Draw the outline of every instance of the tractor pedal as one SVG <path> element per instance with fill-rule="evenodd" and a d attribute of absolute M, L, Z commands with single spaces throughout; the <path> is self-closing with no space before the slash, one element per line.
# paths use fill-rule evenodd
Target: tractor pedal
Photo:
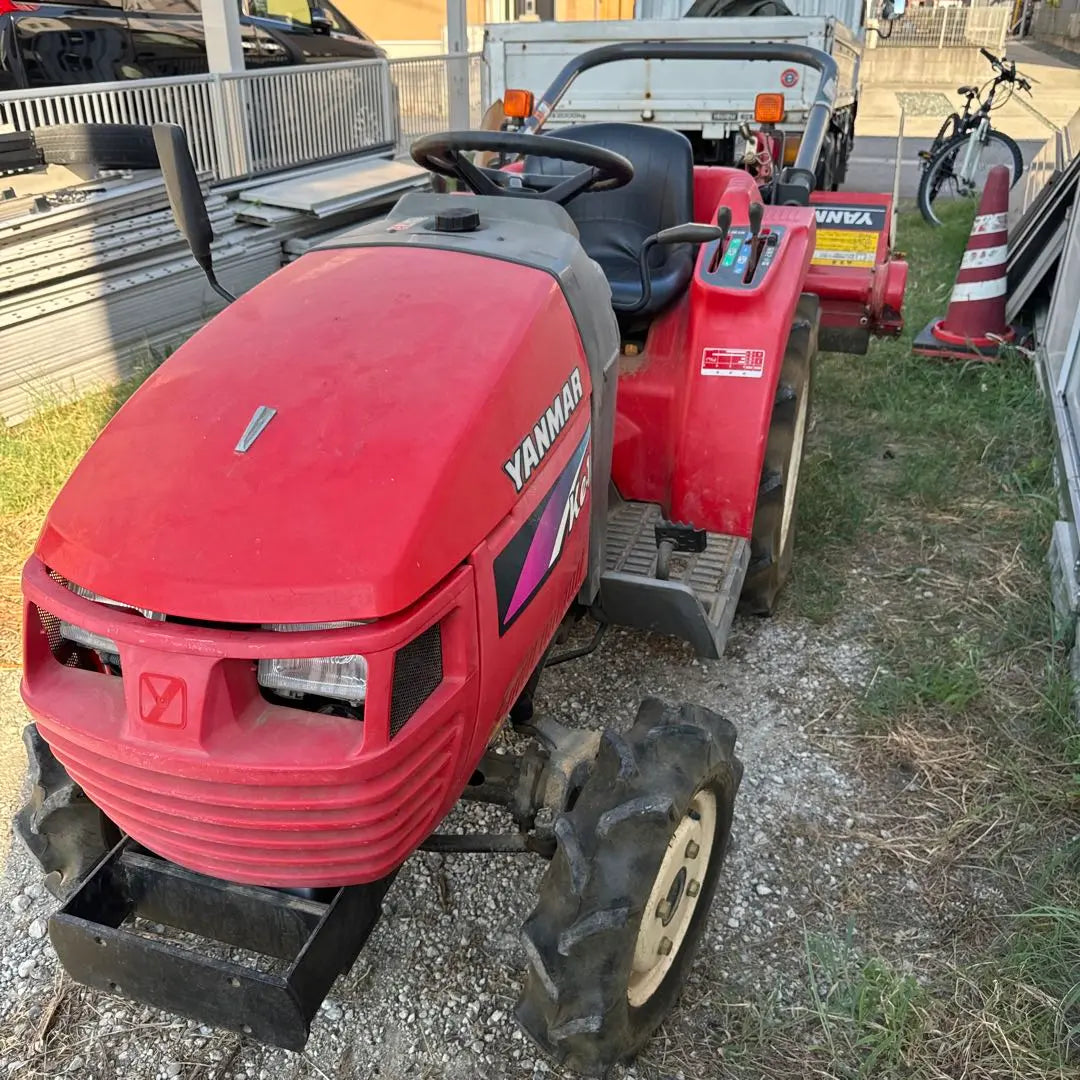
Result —
<path fill-rule="evenodd" d="M 331 890 L 326 902 L 275 889 L 234 884 L 195 873 L 147 852 L 125 836 L 49 920 L 50 939 L 65 971 L 78 982 L 207 1024 L 240 1032 L 264 1043 L 296 1051 L 304 1049 L 310 1023 L 337 976 L 348 971 L 378 919 L 383 898 L 393 878 Z M 235 959 L 229 947 L 278 961 L 275 970 L 264 970 Z M 167 930 L 150 934 L 133 922 L 140 918 Z M 178 942 L 176 931 L 203 939 L 200 943 Z"/>
<path fill-rule="evenodd" d="M 702 656 L 716 658 L 722 654 L 749 562 L 749 544 L 742 538 L 718 534 L 704 534 L 703 551 L 676 550 L 659 553 L 657 539 L 667 533 L 659 507 L 653 504 L 616 501 L 608 515 L 605 570 L 601 578 L 600 605 L 603 617 L 609 622 L 684 638 Z"/>

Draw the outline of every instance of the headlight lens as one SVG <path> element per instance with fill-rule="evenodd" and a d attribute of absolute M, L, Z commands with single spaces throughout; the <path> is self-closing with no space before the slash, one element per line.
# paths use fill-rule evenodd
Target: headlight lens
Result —
<path fill-rule="evenodd" d="M 257 675 L 259 684 L 267 689 L 293 694 L 311 694 L 355 704 L 363 702 L 366 696 L 367 666 L 364 656 L 354 654 L 328 657 L 259 660 Z M 276 624 L 266 628 L 287 632 L 326 630 L 359 625 L 363 623 L 348 621 L 310 624 Z"/>
<path fill-rule="evenodd" d="M 98 634 L 61 619 L 60 624 L 61 636 L 66 640 L 93 650 L 116 655 L 119 651 L 116 642 L 103 635 Z M 79 596 L 107 606 L 127 611 L 137 612 L 147 619 L 155 621 L 165 621 L 165 615 L 151 610 L 134 607 L 102 596 L 69 581 L 64 581 L 65 586 Z"/>

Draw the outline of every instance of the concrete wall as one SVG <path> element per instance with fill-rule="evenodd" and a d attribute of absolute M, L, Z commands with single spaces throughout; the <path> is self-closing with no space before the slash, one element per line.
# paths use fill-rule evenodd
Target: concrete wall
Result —
<path fill-rule="evenodd" d="M 1045 41 L 1056 46 L 1080 52 L 1080 0 L 1060 0 L 1059 4 L 1052 6 L 1044 1 L 1037 7 L 1032 21 L 1031 34 L 1037 40 Z"/>
<path fill-rule="evenodd" d="M 864 52 L 860 70 L 860 82 L 864 85 L 892 85 L 906 89 L 916 89 L 921 86 L 930 85 L 975 83 L 980 84 L 984 81 L 986 62 L 981 56 L 977 48 L 930 48 L 913 46 L 871 49 Z"/>

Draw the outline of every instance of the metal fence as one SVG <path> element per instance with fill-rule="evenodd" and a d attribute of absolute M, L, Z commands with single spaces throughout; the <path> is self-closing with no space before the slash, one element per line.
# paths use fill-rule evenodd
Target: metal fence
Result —
<path fill-rule="evenodd" d="M 365 60 L 219 75 L 211 74 L 0 93 L 0 129 L 28 130 L 58 124 L 175 122 L 185 129 L 197 169 L 219 180 L 252 175 L 358 152 L 387 143 L 403 148 L 420 134 L 449 127 L 448 55 L 393 61 Z M 480 120 L 480 56 L 468 56 L 470 106 L 474 122 Z"/>
<path fill-rule="evenodd" d="M 1046 38 L 1070 45 L 1076 49 L 1080 49 L 1080 5 L 1073 0 L 1066 0 L 1059 6 L 1051 6 L 1046 3 L 1040 4 L 1035 10 L 1031 25 L 1031 34 L 1037 38 Z"/>
<path fill-rule="evenodd" d="M 992 6 L 909 8 L 903 17 L 892 23 L 888 38 L 872 32 L 867 35 L 867 47 L 872 48 L 920 47 L 933 48 L 972 48 L 985 47 L 998 54 L 1003 51 L 1011 10 L 1009 5 L 999 4 Z"/>
<path fill-rule="evenodd" d="M 403 149 L 418 137 L 447 129 L 450 125 L 448 78 L 449 66 L 455 58 L 445 55 L 397 59 L 388 62 L 395 92 L 395 103 L 399 122 L 398 139 L 399 147 Z M 473 124 L 478 124 L 481 116 L 482 60 L 480 54 L 471 54 L 468 58 L 469 69 L 468 76 L 470 117 Z"/>

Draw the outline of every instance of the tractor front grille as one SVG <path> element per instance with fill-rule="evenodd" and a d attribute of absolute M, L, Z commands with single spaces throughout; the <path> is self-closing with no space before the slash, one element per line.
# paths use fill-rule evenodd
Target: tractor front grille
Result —
<path fill-rule="evenodd" d="M 82 666 L 82 659 L 76 646 L 64 639 L 61 630 L 60 620 L 54 615 L 40 607 L 35 607 L 40 622 L 47 639 L 50 650 L 59 662 L 68 667 L 77 668 Z"/>
<path fill-rule="evenodd" d="M 391 739 L 397 735 L 408 721 L 431 696 L 443 681 L 443 661 L 441 623 L 436 623 L 396 653 L 394 660 L 389 729 Z"/>

